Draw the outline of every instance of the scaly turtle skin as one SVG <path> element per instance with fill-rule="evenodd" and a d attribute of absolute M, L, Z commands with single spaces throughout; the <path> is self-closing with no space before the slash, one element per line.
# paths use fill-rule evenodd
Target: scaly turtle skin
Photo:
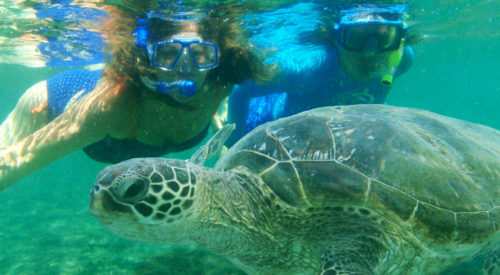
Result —
<path fill-rule="evenodd" d="M 212 169 L 200 165 L 218 151 L 230 131 L 225 128 L 189 161 L 157 158 L 129 160 L 102 170 L 91 193 L 91 212 L 114 233 L 133 240 L 167 243 L 197 243 L 227 257 L 249 274 L 436 274 L 472 256 L 498 247 L 500 243 L 500 133 L 493 129 L 420 110 L 376 105 L 358 105 L 354 106 L 320 108 L 262 125 L 250 133 L 228 150 Z M 484 264 L 484 272 L 498 272 L 498 249 Z"/>

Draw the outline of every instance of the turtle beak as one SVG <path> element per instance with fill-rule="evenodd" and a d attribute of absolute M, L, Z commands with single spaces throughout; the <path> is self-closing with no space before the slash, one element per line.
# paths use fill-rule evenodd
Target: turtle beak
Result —
<path fill-rule="evenodd" d="M 105 199 L 106 195 L 104 195 L 104 191 L 94 191 L 96 190 L 95 186 L 91 191 L 90 196 L 89 209 L 89 213 L 97 218 L 105 216 L 106 210 L 105 203 Z"/>
<path fill-rule="evenodd" d="M 118 218 L 124 215 L 128 214 L 133 213 L 130 207 L 117 202 L 109 192 L 107 189 L 101 188 L 97 183 L 92 189 L 90 193 L 89 211 L 91 215 L 95 216 L 98 220 L 104 223 L 102 220 L 108 220 L 108 224 L 111 218 Z"/>

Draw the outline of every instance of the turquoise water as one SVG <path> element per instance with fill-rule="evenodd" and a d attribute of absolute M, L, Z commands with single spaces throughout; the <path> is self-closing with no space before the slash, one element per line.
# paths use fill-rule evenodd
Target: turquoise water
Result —
<path fill-rule="evenodd" d="M 105 165 L 92 161 L 80 151 L 61 159 L 41 170 L 23 179 L 0 193 L 0 274 L 243 274 L 227 261 L 200 248 L 192 246 L 175 246 L 130 242 L 110 233 L 88 213 L 88 194 L 97 174 Z M 416 13 L 412 18 L 416 28 L 421 28 L 429 37 L 415 47 L 416 58 L 411 69 L 396 81 L 388 99 L 388 104 L 421 108 L 449 116 L 483 124 L 500 130 L 500 82 L 499 78 L 500 66 L 500 23 L 498 17 L 500 10 L 498 1 L 477 1 L 473 6 L 464 1 L 429 1 L 411 2 Z M 61 70 L 44 68 L 29 68 L 20 65 L 0 64 L 0 119 L 6 117 L 24 91 L 36 82 L 47 78 Z M 477 274 L 482 258 L 464 263 L 445 274 Z M 186 152 L 177 157 L 186 158 L 191 152 Z"/>

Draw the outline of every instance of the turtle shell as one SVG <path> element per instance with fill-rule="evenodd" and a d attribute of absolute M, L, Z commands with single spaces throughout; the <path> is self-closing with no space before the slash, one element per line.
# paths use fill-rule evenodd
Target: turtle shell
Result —
<path fill-rule="evenodd" d="M 361 205 L 387 215 L 392 215 L 439 236 L 443 239 L 462 238 L 465 243 L 474 238 L 486 238 L 499 229 L 500 221 L 500 132 L 484 126 L 450 118 L 422 110 L 380 105 L 357 105 L 352 106 L 318 108 L 262 125 L 237 142 L 216 164 L 216 169 L 227 170 L 244 168 L 259 176 L 283 202 L 293 207 L 318 207 L 340 205 Z"/>

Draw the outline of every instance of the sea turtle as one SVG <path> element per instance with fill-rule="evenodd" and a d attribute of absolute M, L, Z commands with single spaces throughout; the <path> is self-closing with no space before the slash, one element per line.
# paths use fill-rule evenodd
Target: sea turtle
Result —
<path fill-rule="evenodd" d="M 91 193 L 90 212 L 111 231 L 128 239 L 164 243 L 196 243 L 228 258 L 249 274 L 436 274 L 466 259 L 500 246 L 500 132 L 487 127 L 446 117 L 423 110 L 379 105 L 357 105 L 353 106 L 319 108 L 262 125 L 241 139 L 218 160 L 214 168 L 202 167 L 203 162 L 218 151 L 231 129 L 226 127 L 189 161 L 159 158 L 133 159 L 105 168 L 99 175 Z M 498 251 L 485 264 L 485 272 L 498 272 Z"/>

